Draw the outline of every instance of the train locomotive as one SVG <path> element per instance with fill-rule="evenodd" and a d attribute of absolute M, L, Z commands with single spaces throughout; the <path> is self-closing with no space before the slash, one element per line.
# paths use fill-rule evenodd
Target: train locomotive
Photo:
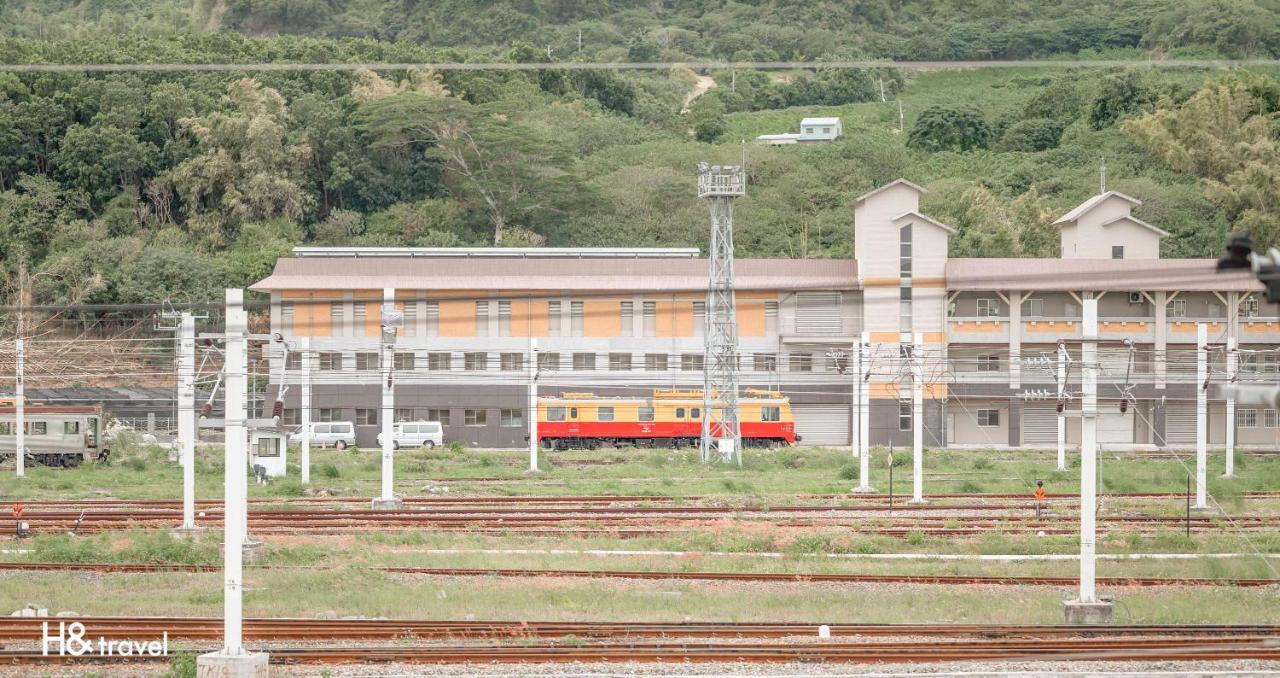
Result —
<path fill-rule="evenodd" d="M 558 397 L 539 397 L 538 402 L 538 443 L 545 450 L 592 449 L 599 447 L 683 447 L 697 445 L 701 435 L 703 392 L 655 389 L 650 397 L 599 397 L 592 393 L 563 393 Z M 780 447 L 794 445 L 800 439 L 795 434 L 794 421 L 788 398 L 775 391 L 746 389 L 739 402 L 742 445 L 749 447 Z"/>
<path fill-rule="evenodd" d="M 105 461 L 110 453 L 103 440 L 104 412 L 102 406 L 64 405 L 51 405 L 35 403 L 24 403 L 25 436 L 24 443 L 26 464 L 66 468 L 78 466 L 87 461 Z M 0 463 L 14 459 L 17 441 L 16 430 L 17 409 L 13 398 L 7 398 L 0 402 Z"/>

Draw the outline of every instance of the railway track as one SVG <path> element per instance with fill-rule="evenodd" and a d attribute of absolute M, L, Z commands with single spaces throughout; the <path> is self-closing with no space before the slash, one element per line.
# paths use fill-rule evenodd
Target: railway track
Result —
<path fill-rule="evenodd" d="M 439 568 L 404 566 L 369 566 L 369 570 L 407 575 L 469 577 L 549 577 L 605 579 L 704 581 L 723 582 L 830 583 L 888 583 L 918 585 L 988 585 L 1011 586 L 1076 586 L 1079 579 L 1072 577 L 1032 576 L 911 575 L 873 574 L 669 571 L 484 568 Z M 192 564 L 93 563 L 48 563 L 0 562 L 0 572 L 73 571 L 109 573 L 221 572 L 221 566 Z M 1097 584 L 1110 587 L 1225 586 L 1244 588 L 1280 586 L 1280 580 L 1255 578 L 1193 578 L 1125 577 L 1097 577 Z M 327 568 L 304 566 L 261 566 L 253 569 L 296 570 L 322 570 Z"/>

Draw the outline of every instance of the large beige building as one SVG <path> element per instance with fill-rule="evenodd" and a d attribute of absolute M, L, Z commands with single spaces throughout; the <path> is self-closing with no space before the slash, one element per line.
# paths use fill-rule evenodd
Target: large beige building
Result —
<path fill-rule="evenodd" d="M 1240 379 L 1277 379 L 1280 309 L 1262 302 L 1260 285 L 1247 273 L 1215 274 L 1212 259 L 1159 259 L 1160 241 L 1168 233 L 1131 215 L 1139 200 L 1114 191 L 1091 197 L 1059 219 L 1062 257 L 1053 259 L 959 259 L 946 256 L 953 228 L 919 212 L 923 188 L 901 179 L 856 198 L 853 208 L 854 260 L 738 260 L 737 301 L 743 386 L 778 388 L 791 397 L 798 431 L 808 443 L 848 444 L 850 437 L 851 349 L 864 332 L 869 340 L 872 443 L 910 444 L 910 345 L 918 337 L 922 344 L 926 445 L 1050 447 L 1056 439 L 1056 400 L 1034 397 L 1055 389 L 1056 353 L 1060 340 L 1077 356 L 1083 298 L 1099 298 L 1101 356 L 1099 440 L 1105 446 L 1184 446 L 1194 443 L 1196 325 L 1208 325 L 1213 380 L 1226 381 L 1226 342 L 1239 342 Z M 397 417 L 442 420 L 448 438 L 486 447 L 524 445 L 525 361 L 531 336 L 539 340 L 539 388 L 545 393 L 592 391 L 600 395 L 634 394 L 658 387 L 701 387 L 707 262 L 693 249 L 638 249 L 299 248 L 253 289 L 272 294 L 272 326 L 290 345 L 307 336 L 316 359 L 313 417 L 356 422 L 362 444 L 371 444 L 379 429 L 378 322 L 382 288 L 394 288 L 406 321 L 395 350 Z M 1277 412 L 1243 407 L 1236 412 L 1240 445 L 1274 445 L 1280 438 Z M 1210 401 L 1210 440 L 1219 444 L 1226 438 L 1225 404 Z M 297 353 L 283 367 L 287 380 L 297 383 Z M 297 389 L 289 390 L 287 416 L 296 420 Z M 1122 414 L 1118 403 L 1126 392 L 1137 400 Z M 1079 371 L 1073 370 L 1068 390 L 1078 389 Z M 1077 424 L 1068 427 L 1071 442 L 1078 440 Z"/>

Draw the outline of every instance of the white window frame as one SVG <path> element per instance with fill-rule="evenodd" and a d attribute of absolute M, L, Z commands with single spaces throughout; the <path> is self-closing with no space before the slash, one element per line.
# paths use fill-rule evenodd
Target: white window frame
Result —
<path fill-rule="evenodd" d="M 999 317 L 1000 313 L 1000 303 L 999 299 L 982 297 L 984 298 L 977 298 L 975 304 L 975 312 L 977 317 Z"/>
<path fill-rule="evenodd" d="M 976 411 L 977 426 L 982 428 L 1000 427 L 1000 410 L 993 408 L 981 408 Z"/>
<path fill-rule="evenodd" d="M 1168 309 L 1166 314 L 1168 318 L 1186 318 L 1186 299 L 1174 299 L 1168 303 Z"/>
<path fill-rule="evenodd" d="M 1257 409 L 1251 408 L 1246 409 L 1240 409 L 1236 411 L 1236 422 L 1237 428 L 1256 428 L 1258 424 Z"/>

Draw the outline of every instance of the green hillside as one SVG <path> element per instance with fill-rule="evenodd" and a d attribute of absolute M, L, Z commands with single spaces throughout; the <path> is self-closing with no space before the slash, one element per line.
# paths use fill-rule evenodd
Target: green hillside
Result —
<path fill-rule="evenodd" d="M 25 278 L 41 303 L 215 300 L 222 286 L 251 283 L 296 244 L 702 246 L 707 214 L 693 192 L 697 162 L 746 162 L 751 188 L 737 210 L 739 256 L 850 256 L 853 196 L 902 175 L 931 189 L 922 208 L 961 229 L 952 250 L 966 256 L 1053 255 L 1057 243 L 1050 221 L 1098 190 L 1100 168 L 1106 166 L 1107 186 L 1144 200 L 1137 216 L 1171 231 L 1166 256 L 1210 256 L 1231 230 L 1247 230 L 1264 242 L 1277 242 L 1279 87 L 1272 72 L 1149 68 L 1141 59 L 1187 56 L 1268 57 L 1277 54 L 1276 2 L 1219 2 L 1214 21 L 1192 21 L 1189 11 L 1206 3 L 808 2 L 787 3 L 559 2 L 497 3 L 342 0 L 0 2 L 0 63 L 541 61 L 552 58 L 602 60 L 895 58 L 930 59 L 1082 56 L 1135 59 L 1132 69 L 1000 68 L 961 71 L 829 70 L 798 72 L 585 71 L 0 73 L 0 293 L 8 298 Z M 845 138 L 827 145 L 767 147 L 750 142 L 761 133 L 794 131 L 807 114 L 843 117 Z M 699 76 L 716 83 L 681 112 Z"/>

